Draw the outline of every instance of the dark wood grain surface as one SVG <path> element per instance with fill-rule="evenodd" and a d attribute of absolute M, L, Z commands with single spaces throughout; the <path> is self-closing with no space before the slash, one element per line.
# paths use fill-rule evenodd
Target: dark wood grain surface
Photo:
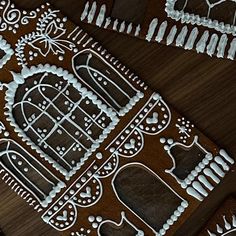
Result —
<path fill-rule="evenodd" d="M 195 123 L 197 127 L 220 146 L 226 149 L 234 158 L 236 156 L 236 62 L 233 61 L 211 58 L 205 55 L 199 55 L 193 52 L 171 47 L 167 47 L 156 43 L 151 43 L 119 34 L 114 32 L 103 30 L 80 22 L 80 14 L 83 8 L 84 0 L 50 0 L 51 4 L 58 8 L 74 22 L 79 25 L 89 33 L 123 63 L 132 69 L 152 88 L 162 94 L 163 97 L 181 113 L 182 113 Z M 0 182 L 0 225 L 6 236 L 55 236 L 60 234 L 52 229 L 44 223 L 32 209 L 28 207 L 24 200 L 18 197 L 4 184 Z M 178 236 L 185 235 L 189 236 L 197 234 L 206 221 L 213 213 L 225 197 L 231 193 L 236 193 L 236 185 L 232 188 L 232 183 L 236 181 L 236 175 L 233 169 L 230 174 L 226 177 L 226 184 L 217 188 L 197 211 L 176 234 Z M 14 3 L 21 8 L 33 9 L 46 1 L 39 0 L 15 0 Z"/>

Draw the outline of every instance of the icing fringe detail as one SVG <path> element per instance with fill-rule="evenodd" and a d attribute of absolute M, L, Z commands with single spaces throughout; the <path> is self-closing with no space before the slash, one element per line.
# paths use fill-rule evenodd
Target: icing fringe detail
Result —
<path fill-rule="evenodd" d="M 0 175 L 2 175 L 2 177 L 1 179 L 18 195 L 25 200 L 26 200 L 26 202 L 38 212 L 44 211 L 43 210 L 40 205 L 30 193 L 22 188 L 20 184 L 12 177 L 3 169 L 0 169 Z"/>
<path fill-rule="evenodd" d="M 178 47 L 182 47 L 186 50 L 195 50 L 199 53 L 206 53 L 210 56 L 214 55 L 219 58 L 226 58 L 231 60 L 235 60 L 236 52 L 236 40 L 234 37 L 230 43 L 229 38 L 225 33 L 228 33 L 219 26 L 222 24 L 217 24 L 217 26 L 223 34 L 220 36 L 217 34 L 210 34 L 208 30 L 204 31 L 204 33 L 200 36 L 198 27 L 193 28 L 190 34 L 191 35 L 187 35 L 189 30 L 186 25 L 179 29 L 175 24 L 168 33 L 167 31 L 168 21 L 159 22 L 158 18 L 153 18 L 150 23 L 145 38 L 148 42 L 155 41 L 159 43 L 163 43 L 167 45 L 173 44 Z M 81 16 L 81 20 L 86 21 L 90 23 L 94 22 L 98 26 L 102 28 L 107 28 L 109 27 L 116 31 L 137 36 L 141 35 L 140 34 L 141 29 L 140 25 L 133 25 L 132 23 L 123 21 L 121 22 L 117 19 L 112 19 L 106 16 L 106 5 L 103 4 L 100 8 L 97 5 L 95 0 L 91 5 L 88 1 L 85 5 L 84 11 Z M 171 6 L 175 3 L 170 0 L 168 0 L 166 5 L 167 13 Z M 183 22 L 191 23 L 191 17 L 184 18 Z M 175 16 L 179 21 L 180 17 L 180 14 L 175 12 Z M 169 16 L 173 17 L 173 13 L 169 12 Z M 167 34 L 167 40 L 165 41 L 163 40 Z M 228 53 L 226 50 L 229 46 Z M 210 28 L 214 28 L 211 24 Z M 208 27 L 210 25 L 204 25 Z M 176 40 L 174 42 L 175 36 Z"/>

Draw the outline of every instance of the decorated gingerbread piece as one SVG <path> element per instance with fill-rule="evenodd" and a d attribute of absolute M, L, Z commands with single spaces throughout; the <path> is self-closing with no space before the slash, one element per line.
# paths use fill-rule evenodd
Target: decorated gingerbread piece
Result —
<path fill-rule="evenodd" d="M 31 12 L 19 10 L 9 0 L 1 2 L 1 37 L 0 48 L 2 57 L 0 63 L 2 67 L 0 71 L 1 80 L 0 103 L 1 114 L 0 133 L 0 170 L 1 180 L 7 184 L 9 188 L 25 200 L 38 214 L 44 222 L 55 229 L 55 235 L 124 235 L 123 229 L 130 235 L 172 235 L 186 220 L 223 179 L 235 161 L 224 150 L 219 148 L 199 131 L 195 127 L 190 121 L 175 112 L 158 93 L 150 90 L 142 80 L 110 54 L 83 30 L 72 23 L 57 10 L 52 9 L 48 3 Z"/>
<path fill-rule="evenodd" d="M 216 56 L 219 58 L 226 58 L 234 60 L 236 51 L 236 38 L 235 40 L 236 28 L 235 22 L 236 16 L 236 2 L 233 0 L 155 0 L 128 0 L 102 0 L 98 1 L 94 0 L 88 0 L 85 5 L 84 10 L 81 15 L 81 20 L 90 23 L 92 23 L 102 28 L 114 30 L 118 32 L 127 34 L 147 40 L 149 42 L 155 42 L 180 47 L 186 50 L 194 50 L 200 53 L 205 53 L 211 56 Z"/>
<path fill-rule="evenodd" d="M 199 235 L 210 236 L 232 236 L 236 235 L 236 199 L 232 196 L 227 199 L 222 203 L 220 207 L 210 219 L 204 229 Z"/>

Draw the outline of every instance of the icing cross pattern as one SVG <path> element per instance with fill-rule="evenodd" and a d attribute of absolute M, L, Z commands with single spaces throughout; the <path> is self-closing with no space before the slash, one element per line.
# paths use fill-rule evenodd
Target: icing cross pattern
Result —
<path fill-rule="evenodd" d="M 0 68 L 8 62 L 13 54 L 10 44 L 15 45 L 15 55 L 17 59 L 18 73 L 5 69 L 1 71 L 10 80 L 6 83 L 0 83 L 0 92 L 5 98 L 4 114 L 1 118 L 0 125 L 0 175 L 2 180 L 40 214 L 43 221 L 58 231 L 67 231 L 72 235 L 102 235 L 102 231 L 110 224 L 117 226 L 127 224 L 138 236 L 149 235 L 168 235 L 170 227 L 178 227 L 177 221 L 187 211 L 191 213 L 220 182 L 235 162 L 224 150 L 212 145 L 205 145 L 205 137 L 197 135 L 193 124 L 173 111 L 159 94 L 153 92 L 133 73 L 112 56 L 79 27 L 75 27 L 56 10 L 52 10 L 48 4 L 32 12 L 20 12 L 8 1 L 2 1 L 0 9 L 10 10 L 8 27 L 16 37 L 0 38 L 0 47 L 5 55 L 0 60 Z M 137 174 L 142 172 L 152 183 L 158 197 L 155 207 L 161 212 L 163 195 L 168 196 L 169 206 L 162 219 L 153 220 L 132 208 L 128 200 L 121 197 L 130 193 L 122 193 L 123 189 L 119 189 L 119 181 L 123 173 L 133 172 Z M 114 204 L 116 211 L 111 213 L 104 204 Z M 23 25 L 28 33 L 24 36 L 16 29 Z M 82 217 L 85 225 L 78 227 L 77 220 Z M 121 220 L 118 225 L 115 220 L 121 213 Z M 142 221 L 142 228 L 132 222 Z M 173 164 L 172 168 L 168 169 L 167 161 Z M 165 179 L 165 175 L 171 175 L 170 180 Z M 136 187 L 145 188 L 146 183 Z M 98 215 L 96 209 L 103 209 Z M 133 181 L 130 176 L 126 181 Z M 10 26 L 15 19 L 14 27 Z M 173 134 L 173 138 L 165 137 Z M 140 192 L 148 192 L 142 188 Z M 34 18 L 38 18 L 36 24 Z M 178 193 L 184 192 L 183 196 Z M 189 157 L 191 150 L 193 154 Z M 63 68 L 58 66 L 63 64 Z M 149 150 L 152 155 L 148 155 Z"/>

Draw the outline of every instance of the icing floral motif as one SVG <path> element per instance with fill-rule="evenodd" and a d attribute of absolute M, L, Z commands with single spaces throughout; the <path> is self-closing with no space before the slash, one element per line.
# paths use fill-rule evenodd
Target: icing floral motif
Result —
<path fill-rule="evenodd" d="M 204 13 L 205 11 L 203 10 L 203 13 L 199 14 L 194 4 L 194 1 L 190 0 L 179 0 L 175 1 L 171 0 L 167 0 L 166 5 L 166 11 L 168 14 L 168 16 L 176 20 L 180 20 L 183 22 L 194 24 L 202 25 L 211 28 L 213 28 L 223 33 L 230 33 L 235 34 L 236 30 L 235 23 L 236 17 L 235 0 L 226 1 L 228 0 L 223 0 L 211 1 L 207 0 L 203 1 L 206 7 L 208 8 L 206 14 Z M 228 14 L 232 16 L 231 19 L 224 22 L 222 20 L 224 12 L 219 18 L 213 18 L 211 12 L 215 9 L 225 8 L 227 3 L 229 4 L 227 9 L 232 9 Z M 188 6 L 191 10 L 191 14 L 188 10 Z M 193 7 L 191 8 L 192 3 Z M 177 6 L 180 5 L 180 7 Z"/>
<path fill-rule="evenodd" d="M 222 236 L 233 235 L 233 232 L 236 232 L 236 216 L 234 215 L 233 214 L 231 219 L 229 218 L 227 219 L 225 215 L 223 217 L 224 225 L 218 224 L 216 226 L 216 230 L 215 232 L 208 230 L 207 231 L 207 232 L 209 236 Z"/>
<path fill-rule="evenodd" d="M 21 11 L 15 8 L 14 4 L 12 4 L 10 0 L 2 0 L 0 4 L 0 9 L 2 12 L 2 17 L 0 17 L 0 31 L 3 31 L 8 30 L 14 32 L 12 33 L 16 33 L 21 24 L 25 25 L 29 23 L 29 19 L 33 19 L 36 18 L 37 14 L 36 11 L 32 11 L 28 13 L 25 11 L 24 10 L 21 14 Z"/>
<path fill-rule="evenodd" d="M 44 65 L 39 65 L 38 67 L 24 68 L 21 74 L 17 74 L 13 73 L 14 81 L 8 85 L 8 90 L 5 98 L 7 102 L 6 107 L 8 110 L 6 113 L 7 119 L 21 137 L 25 141 L 45 159 L 64 175 L 69 178 L 83 165 L 88 158 L 100 145 L 117 123 L 118 119 L 115 113 L 100 102 L 95 95 L 83 88 L 72 75 L 65 71 L 54 66 Z M 66 148 L 63 143 L 53 143 L 54 136 L 61 137 L 62 134 L 67 139 Z M 19 89 L 25 89 L 25 95 L 20 100 L 16 97 Z M 39 75 L 39 80 L 35 80 L 31 84 L 32 79 L 31 76 Z M 29 105 L 33 109 L 33 113 L 27 113 L 26 109 Z M 54 75 L 53 85 L 50 78 Z M 60 102 L 64 102 L 64 107 L 61 107 Z M 38 94 L 37 100 L 34 99 L 35 94 Z M 40 122 L 47 121 L 46 125 Z M 19 119 L 19 120 L 15 118 L 15 114 Z M 34 96 L 31 96 L 33 91 Z"/>
<path fill-rule="evenodd" d="M 66 16 L 63 20 L 57 17 L 58 10 L 54 10 L 48 9 L 48 11 L 44 12 L 39 19 L 37 25 L 37 31 L 24 36 L 19 39 L 16 45 L 16 54 L 19 65 L 27 65 L 27 62 L 24 50 L 26 46 L 30 46 L 36 51 L 29 51 L 29 60 L 33 60 L 34 58 L 38 56 L 38 53 L 45 57 L 50 53 L 54 55 L 58 55 L 59 61 L 64 59 L 63 55 L 65 54 L 65 50 L 70 50 L 68 51 L 76 50 L 74 43 L 71 42 L 64 38 L 65 37 L 66 29 L 64 29 L 64 25 L 67 20 Z"/>
<path fill-rule="evenodd" d="M 194 125 L 189 122 L 191 121 L 185 121 L 187 120 L 183 117 L 178 119 L 178 123 L 176 125 L 177 129 L 178 128 L 180 136 L 180 141 L 181 139 L 183 143 L 186 143 L 188 138 L 190 137 L 190 133 L 192 132 L 192 128 L 194 128 Z"/>

